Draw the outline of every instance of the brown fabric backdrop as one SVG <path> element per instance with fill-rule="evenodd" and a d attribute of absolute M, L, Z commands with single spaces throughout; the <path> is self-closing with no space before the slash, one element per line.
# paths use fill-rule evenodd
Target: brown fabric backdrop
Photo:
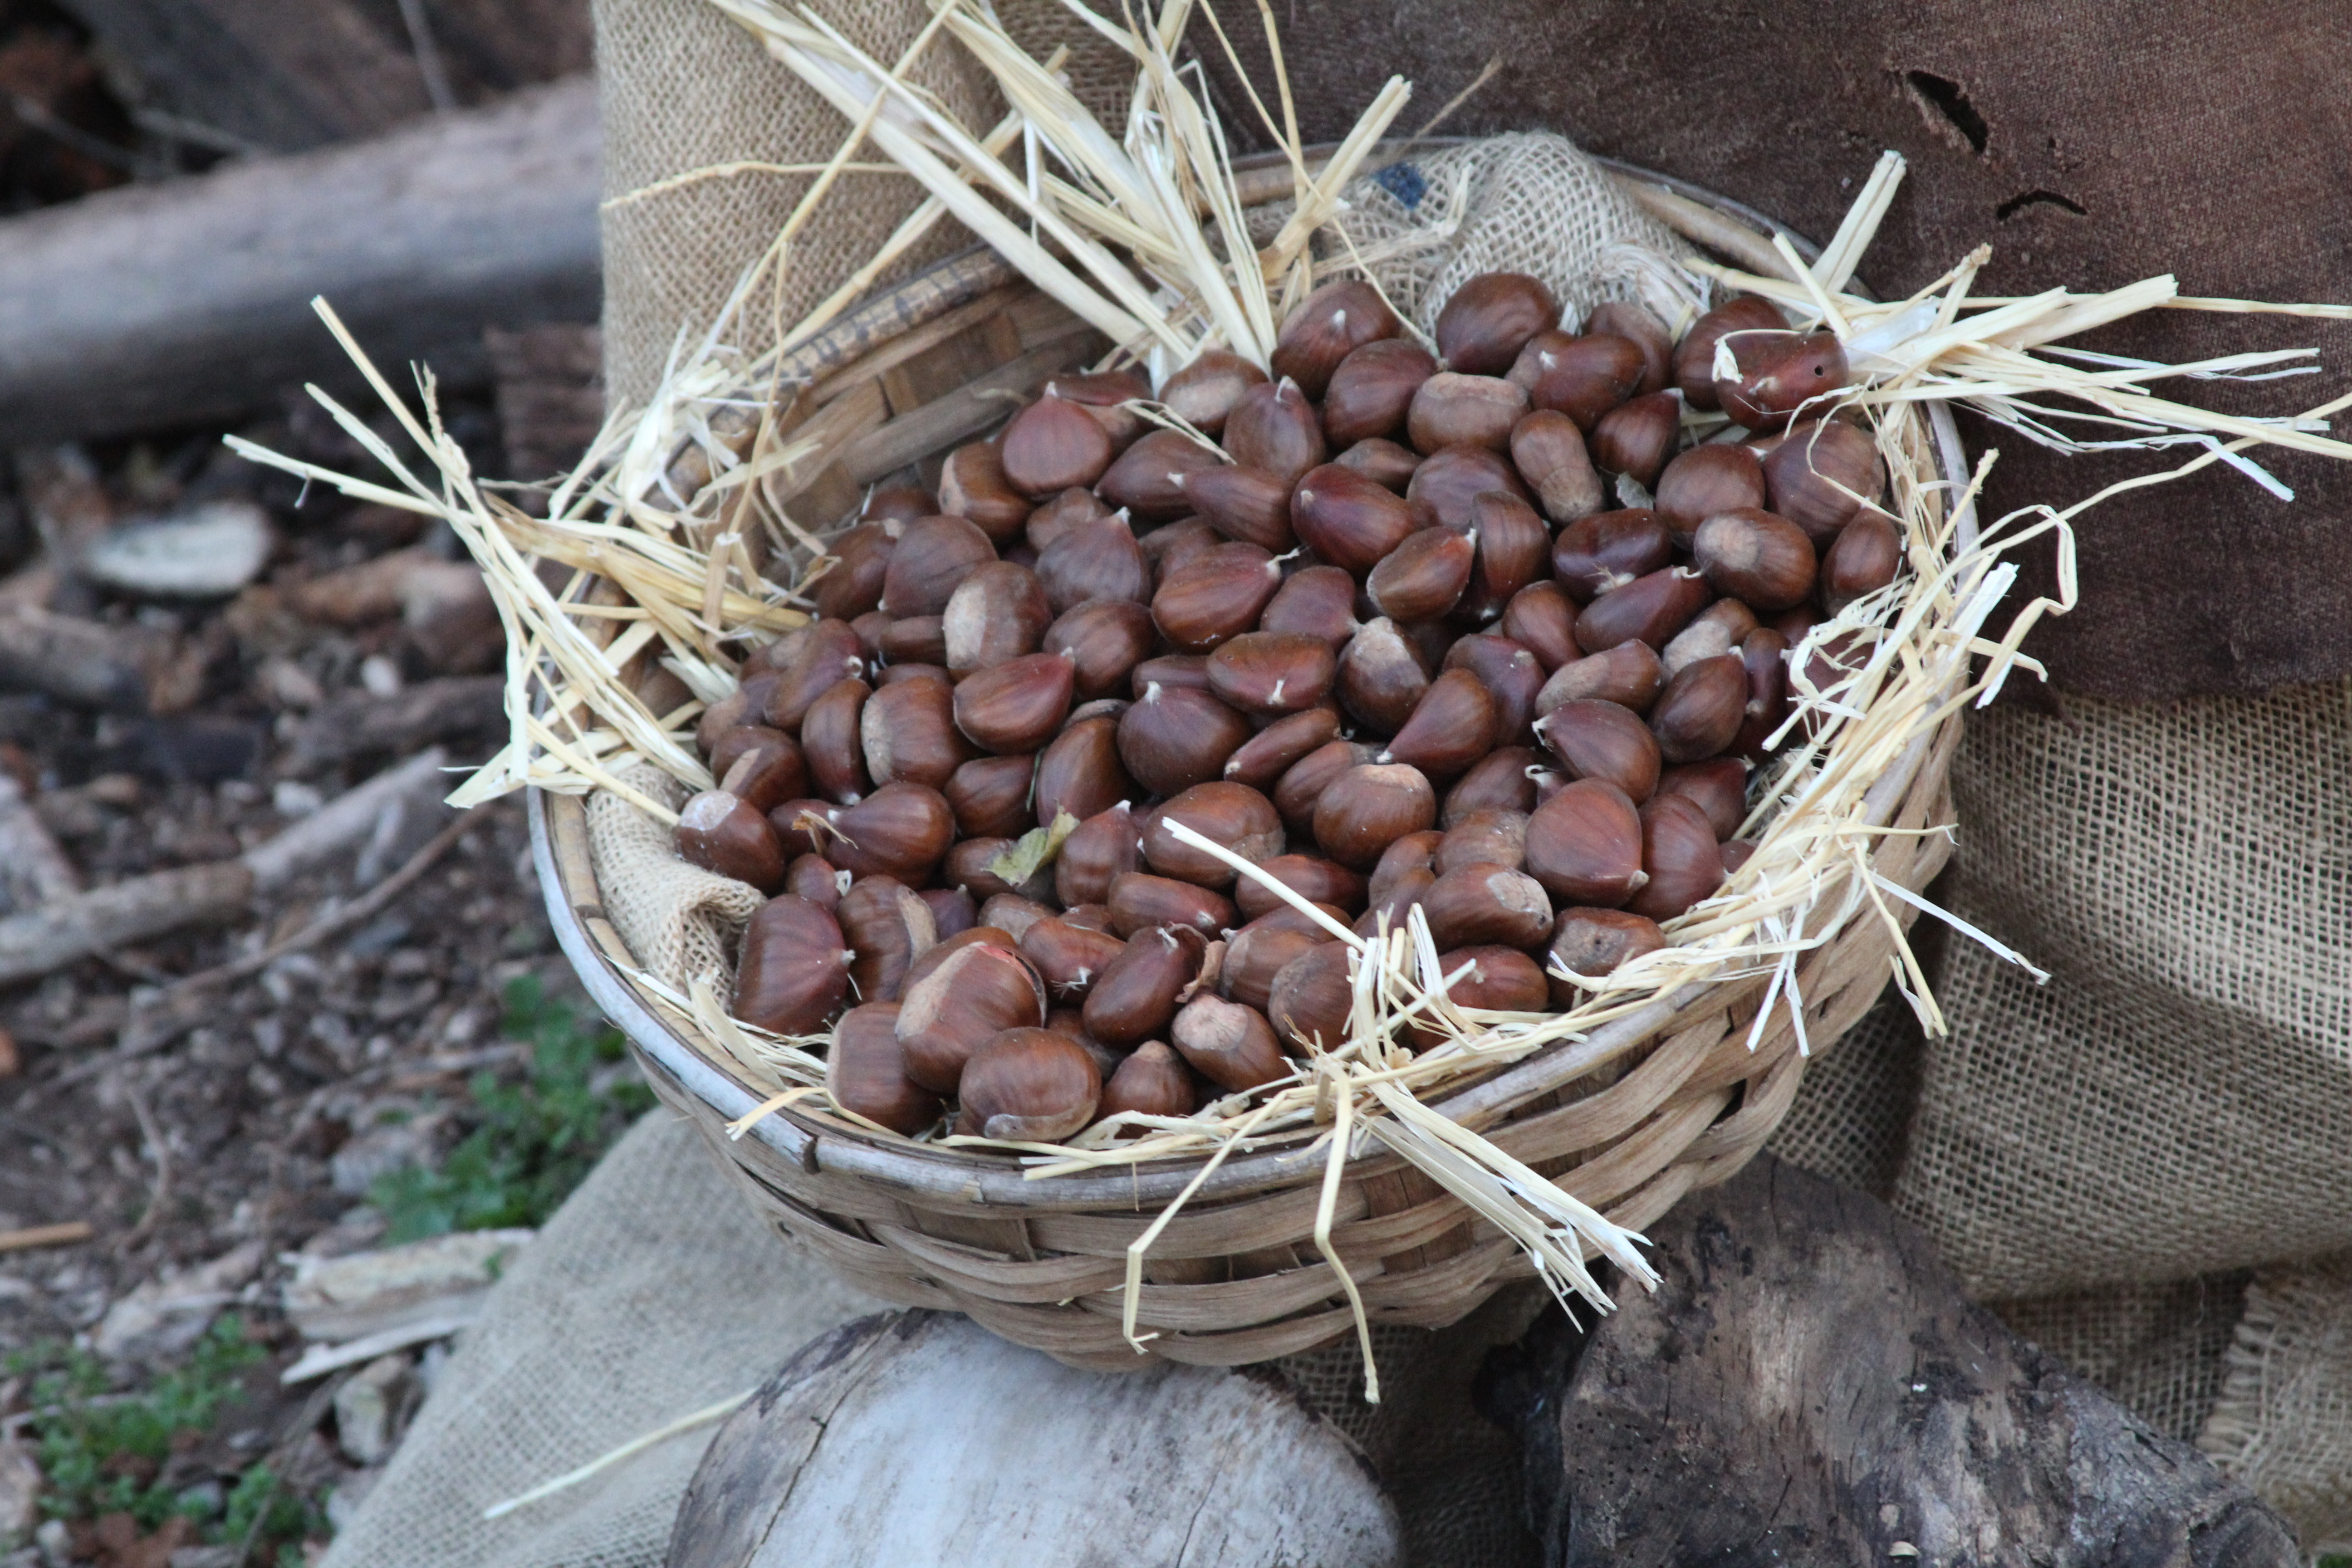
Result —
<path fill-rule="evenodd" d="M 2352 36 L 2343 6 L 2300 0 L 2069 0 L 2023 6 L 1957 0 L 1685 0 L 1643 5 L 1529 0 L 1294 0 L 1276 10 L 1307 132 L 1334 139 L 1392 70 L 1413 79 L 1417 100 L 1399 124 L 1415 126 L 1503 51 L 1502 69 L 1444 130 L 1556 129 L 1590 150 L 1696 181 L 1825 240 L 1881 148 L 1900 150 L 1913 167 L 1864 272 L 1881 293 L 1906 293 L 1939 275 L 1980 241 L 1995 247 L 1979 291 L 2018 294 L 2061 285 L 2105 289 L 2171 270 L 2188 293 L 2286 300 L 2352 300 Z M 2257 691 L 2352 673 L 2352 469 L 2321 458 L 2272 462 L 2301 499 L 2284 504 L 2225 468 L 2095 509 L 2081 523 L 2083 607 L 2036 637 L 2064 690 L 2129 700 Z M 2231 391 L 2242 407 L 2280 412 L 2317 404 L 2352 362 L 2352 324 L 2168 315 L 2087 340 L 2085 346 L 2174 361 L 2226 349 L 2314 345 L 2326 353 L 2331 375 L 2240 388 L 2188 383 L 2191 401 Z M 2063 458 L 1964 415 L 1970 446 L 2001 447 L 1993 513 L 2032 501 L 2067 502 L 2159 459 L 2147 454 Z M 1228 93 L 1226 124 L 1244 135 L 1258 124 L 1245 100 Z"/>

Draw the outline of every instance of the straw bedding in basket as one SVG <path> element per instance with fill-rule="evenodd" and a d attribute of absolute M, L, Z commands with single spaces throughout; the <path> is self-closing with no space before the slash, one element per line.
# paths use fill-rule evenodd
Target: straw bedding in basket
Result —
<path fill-rule="evenodd" d="M 1138 1352 L 1224 1364 L 1268 1359 L 1383 1323 L 1444 1324 L 1524 1275 L 1605 1308 L 1593 1256 L 1644 1279 L 1638 1228 L 1750 1157 L 1788 1110 L 1810 1054 L 1856 1020 L 1893 974 L 1930 1028 L 1941 1021 L 1903 935 L 1948 846 L 1946 776 L 1961 712 L 2022 666 L 2016 645 L 2049 601 L 2024 605 L 1998 639 L 1984 629 L 2015 577 L 2001 553 L 2050 536 L 2072 597 L 2066 515 L 2040 510 L 1979 527 L 1945 404 L 1962 399 L 2032 438 L 2068 443 L 2034 395 L 2056 393 L 2169 438 L 2226 437 L 2352 455 L 2299 423 L 2227 419 L 2159 400 L 2144 386 L 2168 367 L 2086 368 L 2032 351 L 2137 310 L 2180 302 L 2168 278 L 2105 296 L 1969 300 L 1978 255 L 1911 300 L 1874 305 L 1848 284 L 1902 173 L 1890 154 L 1817 261 L 1675 194 L 1610 179 L 1556 139 L 1513 139 L 1410 160 L 1410 178 L 1357 182 L 1408 94 L 1394 81 L 1328 161 L 1291 142 L 1271 183 L 1237 176 L 1171 52 L 1192 9 L 1173 2 L 1141 31 L 1089 21 L 1134 59 L 1138 99 L 1122 144 L 974 5 L 947 2 L 894 67 L 806 16 L 751 0 L 719 3 L 856 126 L 831 168 L 879 150 L 930 193 L 863 268 L 767 354 L 731 351 L 727 329 L 791 271 L 798 235 L 829 185 L 823 176 L 701 342 L 681 344 L 648 407 L 621 411 L 542 522 L 487 493 L 443 432 L 376 382 L 437 471 L 430 482 L 338 409 L 404 488 L 319 473 L 350 492 L 446 516 L 483 563 L 509 629 L 512 743 L 455 799 L 539 784 L 551 873 L 592 984 L 637 1040 L 656 1089 L 705 1129 L 748 1194 L 782 1227 L 879 1296 L 967 1311 L 1005 1336 L 1087 1366 L 1132 1366 Z M 723 952 L 742 904 L 655 864 L 679 789 L 710 783 L 689 742 L 694 716 L 731 689 L 737 653 L 801 619 L 787 591 L 866 484 L 984 432 L 1050 373 L 1118 349 L 1166 373 L 1210 341 L 1263 359 L 1283 310 L 1318 277 L 1362 270 L 1424 323 L 1465 270 L 1515 264 L 1549 275 L 1564 300 L 1637 297 L 1679 325 L 1719 287 L 1762 292 L 1839 334 L 1861 376 L 1839 399 L 1876 435 L 1907 557 L 1897 581 L 1816 630 L 1796 660 L 1842 637 L 1852 650 L 1829 679 L 1796 682 L 1801 726 L 1751 793 L 1757 855 L 1716 895 L 1668 926 L 1675 945 L 1621 968 L 1565 1015 L 1483 1015 L 1446 1002 L 1425 924 L 1360 940 L 1350 1041 L 1297 1064 L 1294 1079 L 1115 1141 L 1099 1129 L 1058 1150 L 901 1140 L 829 1108 L 820 1041 L 767 1038 L 727 1016 Z M 987 69 L 1014 110 L 992 128 L 969 127 L 904 79 L 944 34 Z M 850 312 L 856 289 L 919 247 L 950 213 L 1003 253 L 960 257 Z M 1024 182 L 1003 158 L 1029 135 L 1075 183 Z M 1443 1036 L 1417 1057 L 1387 1043 L 1408 1011 Z M 1644 213 L 1662 213 L 1740 267 L 1692 255 Z M 2195 368 L 2231 374 L 2291 356 L 2247 355 Z M 1289 202 L 1253 217 L 1245 190 Z"/>

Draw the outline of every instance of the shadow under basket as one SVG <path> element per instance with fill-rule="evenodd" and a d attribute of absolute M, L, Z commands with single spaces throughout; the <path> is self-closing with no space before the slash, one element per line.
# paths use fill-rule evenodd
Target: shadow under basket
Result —
<path fill-rule="evenodd" d="M 591 861 L 583 799 L 530 792 L 533 857 L 561 946 L 665 1103 L 695 1122 L 745 1194 L 779 1229 L 877 1298 L 965 1313 L 1003 1337 L 1082 1367 L 1123 1371 L 1144 1363 L 1121 1330 L 1128 1249 L 1200 1173 L 1202 1157 L 1033 1180 L 1008 1156 L 936 1147 L 871 1131 L 807 1105 L 787 1105 L 730 1139 L 726 1127 L 767 1098 L 695 1041 L 691 1020 L 632 977 L 639 965 L 604 914 Z M 1685 986 L 1634 1012 L 1454 1088 L 1431 1104 L 1628 1229 L 1647 1227 L 1689 1191 L 1727 1179 L 1762 1147 L 1791 1105 L 1807 1062 L 1783 1002 L 1751 1050 L 1748 1037 L 1769 982 L 1761 977 Z M 836 459 L 802 489 L 806 515 L 845 515 L 866 485 L 911 465 L 933 474 L 945 452 L 1003 419 L 1009 399 L 1102 353 L 1103 342 L 985 251 L 948 261 L 865 306 L 789 358 L 784 377 L 812 384 L 814 416 L 847 434 Z M 1328 1155 L 1300 1139 L 1227 1157 L 1150 1246 L 1137 1314 L 1149 1355 L 1218 1366 L 1257 1363 L 1327 1345 L 1355 1329 L 1342 1283 L 1313 1238 Z M 1533 1268 L 1526 1252 L 1419 1170 L 1378 1143 L 1345 1166 L 1330 1235 L 1371 1322 L 1433 1327 L 1454 1323 Z M 1923 890 L 1950 853 L 1948 835 L 1921 831 L 1954 821 L 1947 777 L 1960 723 L 1957 711 L 1912 743 L 1863 800 L 1874 870 L 1906 889 Z M 1825 1050 L 1872 1006 L 1886 981 L 1895 942 L 1885 921 L 1862 914 L 1796 967 L 1811 1052 Z M 1630 195 L 1685 237 L 1754 267 L 1773 226 L 1744 208 L 1655 174 L 1612 166 Z M 1967 479 L 1948 411 L 1930 404 L 1927 420 L 1941 475 L 1960 494 Z"/>

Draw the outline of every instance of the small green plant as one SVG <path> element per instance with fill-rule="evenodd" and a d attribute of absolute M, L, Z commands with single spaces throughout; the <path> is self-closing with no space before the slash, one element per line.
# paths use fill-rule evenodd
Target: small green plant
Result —
<path fill-rule="evenodd" d="M 598 1069 L 623 1059 L 623 1037 L 607 1025 L 586 1022 L 573 1006 L 545 996 L 536 976 L 523 976 L 506 988 L 506 1037 L 530 1047 L 530 1071 L 521 1083 L 506 1084 L 488 1071 L 475 1076 L 465 1117 L 471 1130 L 434 1171 L 413 1166 L 380 1178 L 371 1190 L 371 1199 L 388 1217 L 387 1241 L 396 1243 L 455 1231 L 541 1225 L 576 1186 L 628 1122 L 652 1104 L 649 1091 L 634 1081 L 600 1083 Z"/>

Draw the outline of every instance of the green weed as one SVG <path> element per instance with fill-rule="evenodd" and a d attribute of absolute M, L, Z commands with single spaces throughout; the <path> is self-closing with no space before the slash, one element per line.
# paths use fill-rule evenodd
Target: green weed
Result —
<path fill-rule="evenodd" d="M 525 1081 L 508 1085 L 488 1071 L 475 1076 L 464 1116 L 470 1131 L 434 1171 L 414 1166 L 378 1179 L 370 1198 L 388 1219 L 387 1243 L 396 1243 L 455 1231 L 541 1225 L 580 1183 L 627 1123 L 653 1103 L 648 1090 L 634 1080 L 599 1085 L 598 1069 L 623 1059 L 623 1037 L 616 1029 L 584 1018 L 574 1006 L 545 996 L 536 976 L 523 976 L 506 988 L 506 1037 L 530 1047 L 530 1068 Z"/>

